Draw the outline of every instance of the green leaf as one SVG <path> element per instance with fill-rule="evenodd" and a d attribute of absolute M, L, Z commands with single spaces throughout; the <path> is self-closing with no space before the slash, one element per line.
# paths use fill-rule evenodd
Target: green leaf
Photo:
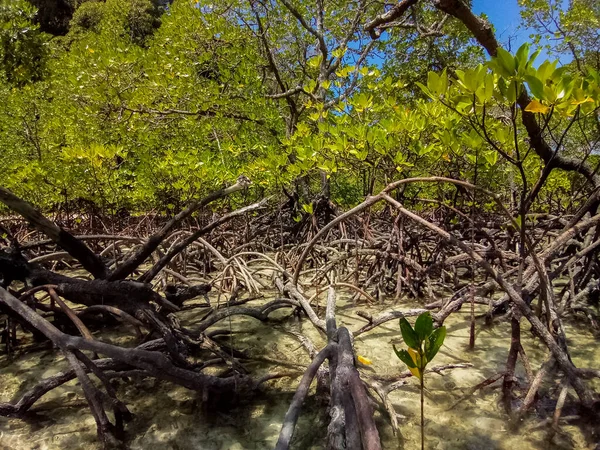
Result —
<path fill-rule="evenodd" d="M 428 74 L 427 86 L 430 91 L 436 94 L 439 94 L 440 86 L 440 80 L 438 75 L 434 72 L 430 71 Z"/>
<path fill-rule="evenodd" d="M 322 59 L 320 55 L 318 56 L 313 57 L 307 61 L 308 66 L 312 68 L 317 68 L 320 66 Z"/>
<path fill-rule="evenodd" d="M 459 81 L 464 85 L 465 83 L 465 72 L 459 69 L 457 69 L 456 68 L 455 73 Z"/>
<path fill-rule="evenodd" d="M 508 52 L 502 48 L 498 48 L 497 55 L 498 53 L 498 59 L 501 65 L 505 70 L 508 74 L 510 76 L 514 75 L 516 70 L 516 62 L 512 55 Z"/>
<path fill-rule="evenodd" d="M 448 81 L 447 70 L 445 67 L 439 78 L 439 92 L 437 92 L 441 95 L 445 95 L 448 87 Z"/>
<path fill-rule="evenodd" d="M 516 217 L 515 216 L 514 220 L 520 230 L 521 226 L 522 228 L 522 216 L 520 215 Z"/>
<path fill-rule="evenodd" d="M 398 358 L 403 362 L 410 368 L 416 368 L 416 365 L 413 360 L 409 353 L 404 349 L 398 350 L 394 344 L 393 348 Z"/>
<path fill-rule="evenodd" d="M 482 98 L 483 102 L 486 102 L 492 99 L 494 88 L 494 78 L 493 74 L 489 73 L 488 72 L 485 76 L 484 81 L 484 93 Z"/>
<path fill-rule="evenodd" d="M 498 157 L 498 153 L 494 150 L 489 150 L 491 151 L 484 151 L 483 155 L 487 162 L 492 166 L 497 162 Z"/>
<path fill-rule="evenodd" d="M 429 312 L 425 312 L 425 313 L 420 314 L 415 323 L 415 331 L 418 337 L 419 341 L 423 341 L 430 335 L 433 330 L 433 321 Z"/>
<path fill-rule="evenodd" d="M 446 327 L 442 326 L 432 332 L 427 341 L 426 346 L 425 352 L 426 356 L 428 362 L 432 360 L 438 352 L 441 347 L 442 346 L 446 336 Z"/>
<path fill-rule="evenodd" d="M 361 112 L 368 108 L 372 107 L 373 103 L 373 97 L 364 93 L 360 93 L 351 100 L 357 112 Z"/>
<path fill-rule="evenodd" d="M 433 99 L 435 97 L 430 90 L 426 86 L 419 82 L 416 82 L 417 86 L 429 97 Z"/>
<path fill-rule="evenodd" d="M 537 75 L 539 79 L 545 80 L 551 76 L 555 70 L 557 62 L 544 61 L 538 68 L 537 71 Z"/>
<path fill-rule="evenodd" d="M 347 78 L 350 74 L 350 73 L 354 71 L 355 67 L 353 66 L 346 66 L 336 71 L 336 75 L 341 78 Z"/>
<path fill-rule="evenodd" d="M 524 44 L 520 46 L 516 53 L 516 61 L 519 67 L 520 68 L 524 68 L 527 62 L 529 53 L 530 45 L 529 43 L 524 43 Z"/>
<path fill-rule="evenodd" d="M 404 317 L 399 320 L 401 333 L 404 340 L 407 345 L 408 346 L 414 349 L 420 348 L 420 340 L 408 321 Z"/>
<path fill-rule="evenodd" d="M 506 97 L 507 91 L 507 86 L 506 82 L 504 78 L 499 78 L 497 83 L 499 94 L 500 92 L 500 97 L 497 98 L 498 101 L 504 101 L 504 97 Z"/>
<path fill-rule="evenodd" d="M 516 82 L 510 82 L 508 86 L 506 97 L 510 103 L 514 103 L 516 101 L 517 97 L 517 89 L 518 83 Z"/>
<path fill-rule="evenodd" d="M 527 66 L 530 68 L 537 57 L 541 52 L 541 49 L 537 49 L 531 56 L 528 61 Z"/>
<path fill-rule="evenodd" d="M 303 204 L 302 206 L 303 210 L 309 214 L 313 215 L 313 204 L 311 203 L 307 204 Z"/>
<path fill-rule="evenodd" d="M 337 58 L 341 58 L 346 52 L 346 48 L 338 48 L 332 51 L 332 56 L 333 56 Z"/>
<path fill-rule="evenodd" d="M 527 75 L 523 78 L 526 80 L 530 90 L 534 97 L 538 99 L 544 99 L 544 85 L 541 80 L 534 76 Z"/>

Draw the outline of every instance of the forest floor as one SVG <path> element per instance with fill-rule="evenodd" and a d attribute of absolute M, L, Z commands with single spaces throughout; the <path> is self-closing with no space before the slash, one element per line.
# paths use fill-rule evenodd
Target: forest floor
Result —
<path fill-rule="evenodd" d="M 269 381 L 251 398 L 237 398 L 223 404 L 203 405 L 199 394 L 168 382 L 140 377 L 127 381 L 115 379 L 118 395 L 128 406 L 134 417 L 127 429 L 126 443 L 130 449 L 177 449 L 200 448 L 204 450 L 267 449 L 275 447 L 284 417 L 301 374 L 310 361 L 306 352 L 287 331 L 291 330 L 309 336 L 320 348 L 325 342 L 311 324 L 288 314 L 275 312 L 271 317 L 278 325 L 270 328 L 250 317 L 236 316 L 222 324 L 234 333 L 224 341 L 248 355 L 247 365 L 258 376 L 274 369 L 297 373 L 293 376 Z M 470 394 L 470 388 L 504 370 L 510 339 L 509 325 L 504 322 L 488 326 L 478 322 L 475 350 L 468 349 L 470 314 L 467 308 L 450 316 L 445 323 L 449 334 L 436 362 L 440 365 L 455 363 L 471 364 L 472 367 L 449 370 L 428 377 L 426 389 L 427 447 L 434 449 L 587 449 L 581 429 L 568 424 L 550 438 L 542 422 L 553 414 L 550 405 L 540 405 L 536 412 L 517 427 L 512 427 L 500 404 L 501 394 L 499 388 L 485 388 Z M 0 448 L 26 450 L 32 449 L 67 450 L 101 448 L 96 437 L 93 416 L 86 411 L 86 401 L 75 379 L 48 393 L 31 410 L 32 416 L 26 420 L 0 419 Z M 39 381 L 69 367 L 64 358 L 49 348 L 28 352 L 27 337 L 23 334 L 23 348 L 10 357 L 0 356 L 0 401 L 11 401 Z M 393 320 L 357 337 L 354 344 L 358 355 L 368 358 L 373 365 L 360 365 L 361 377 L 368 380 L 397 378 L 405 369 L 393 352 L 392 345 L 402 343 L 397 323 Z M 399 434 L 395 437 L 386 417 L 376 412 L 383 449 L 404 448 L 408 450 L 419 448 L 418 383 L 411 377 L 405 380 L 406 385 L 391 394 L 390 399 L 399 416 Z M 355 313 L 364 310 L 375 316 L 393 306 L 406 309 L 423 307 L 423 303 L 410 299 L 387 298 L 375 305 L 351 300 L 352 292 L 341 290 L 338 295 L 337 322 L 356 331 L 367 322 Z M 323 449 L 327 419 L 319 399 L 309 397 L 299 421 L 294 440 L 295 449 Z M 567 324 L 566 329 L 575 365 L 600 360 L 600 350 L 592 333 L 574 324 Z M 106 342 L 127 346 L 136 345 L 131 330 L 113 328 L 96 332 Z M 542 364 L 546 349 L 539 342 L 527 339 L 525 345 L 532 364 Z M 204 316 L 206 308 L 194 308 L 177 313 L 182 324 L 191 326 Z M 265 291 L 260 299 L 249 302 L 247 306 L 259 306 L 276 297 L 277 293 Z M 486 307 L 477 305 L 476 314 L 485 314 Z M 211 304 L 218 301 L 217 294 L 209 294 Z M 518 376 L 525 383 L 522 368 Z"/>

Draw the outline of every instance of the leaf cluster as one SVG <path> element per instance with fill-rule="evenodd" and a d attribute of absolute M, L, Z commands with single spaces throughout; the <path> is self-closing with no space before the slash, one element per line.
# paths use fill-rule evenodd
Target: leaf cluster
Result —
<path fill-rule="evenodd" d="M 427 364 L 432 361 L 443 344 L 446 334 L 446 328 L 443 326 L 434 329 L 433 321 L 429 312 L 425 312 L 418 316 L 414 328 L 410 324 L 404 317 L 400 319 L 400 328 L 403 339 L 408 348 L 398 350 L 394 344 L 394 350 L 398 358 L 405 363 L 411 372 L 420 379 L 422 379 Z"/>

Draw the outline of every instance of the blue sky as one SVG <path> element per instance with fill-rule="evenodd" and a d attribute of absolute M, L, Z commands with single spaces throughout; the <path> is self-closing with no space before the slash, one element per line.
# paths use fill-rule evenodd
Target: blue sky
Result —
<path fill-rule="evenodd" d="M 508 49 L 508 44 L 510 39 L 510 46 L 513 53 L 522 43 L 527 42 L 529 33 L 524 30 L 519 30 L 518 27 L 520 20 L 520 8 L 516 0 L 473 0 L 472 7 L 473 11 L 477 14 L 485 13 L 495 28 L 497 39 Z"/>
<path fill-rule="evenodd" d="M 494 25 L 497 39 L 504 48 L 514 53 L 519 47 L 522 44 L 530 41 L 529 36 L 534 31 L 526 29 L 519 28 L 520 18 L 520 9 L 517 0 L 473 0 L 472 5 L 473 11 L 477 14 L 483 13 L 487 15 L 490 22 Z M 547 59 L 555 60 L 557 56 L 550 56 L 543 50 L 536 60 L 538 64 Z M 561 55 L 560 62 L 567 63 L 571 61 L 570 55 Z"/>

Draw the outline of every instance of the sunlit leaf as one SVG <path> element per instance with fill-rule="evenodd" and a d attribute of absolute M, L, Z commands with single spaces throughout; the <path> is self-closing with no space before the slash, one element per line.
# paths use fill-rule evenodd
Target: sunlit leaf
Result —
<path fill-rule="evenodd" d="M 581 99 L 577 100 L 573 100 L 572 99 L 571 104 L 576 105 L 584 104 L 585 103 L 592 102 L 593 104 L 594 100 L 590 97 L 588 97 Z"/>
<path fill-rule="evenodd" d="M 409 348 L 408 353 L 412 360 L 415 367 L 413 368 L 408 367 L 412 374 L 420 379 L 422 378 L 423 370 L 426 365 L 426 359 L 421 357 L 418 352 L 411 348 Z"/>
<path fill-rule="evenodd" d="M 544 100 L 544 86 L 541 80 L 534 76 L 526 75 L 525 79 L 533 96 L 539 99 Z"/>
<path fill-rule="evenodd" d="M 551 108 L 543 104 L 536 100 L 532 100 L 527 106 L 524 110 L 528 112 L 539 113 L 545 114 L 549 112 Z"/>
<path fill-rule="evenodd" d="M 497 53 L 497 59 L 500 63 L 502 67 L 505 71 L 505 76 L 511 76 L 515 73 L 516 67 L 516 62 L 514 57 L 508 52 L 502 48 L 498 48 Z"/>
<path fill-rule="evenodd" d="M 365 357 L 358 355 L 357 356 L 357 360 L 362 364 L 367 365 L 371 365 L 373 364 L 371 360 Z"/>

